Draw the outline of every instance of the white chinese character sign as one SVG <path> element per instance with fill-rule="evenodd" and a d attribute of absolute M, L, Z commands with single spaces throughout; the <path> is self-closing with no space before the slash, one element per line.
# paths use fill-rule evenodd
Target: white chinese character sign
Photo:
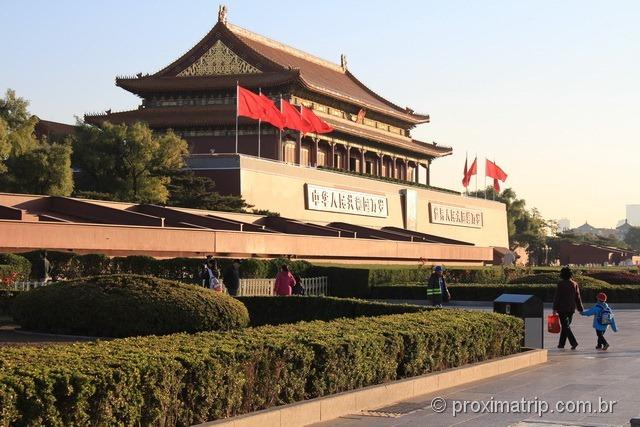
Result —
<path fill-rule="evenodd" d="M 342 213 L 366 216 L 380 217 L 384 218 L 388 217 L 388 202 L 386 197 L 380 195 L 340 189 L 305 184 L 306 192 L 306 208 L 312 210 Z"/>
<path fill-rule="evenodd" d="M 460 207 L 435 203 L 429 203 L 430 219 L 431 223 L 478 228 L 483 228 L 483 214 L 481 210 Z"/>

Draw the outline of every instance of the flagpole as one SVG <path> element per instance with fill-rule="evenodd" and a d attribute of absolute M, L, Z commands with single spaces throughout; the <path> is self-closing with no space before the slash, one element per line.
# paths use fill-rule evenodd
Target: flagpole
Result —
<path fill-rule="evenodd" d="M 487 190 L 486 177 L 487 179 L 486 170 L 487 163 L 486 161 L 486 157 L 485 159 L 484 177 L 484 197 L 485 201 L 487 198 Z"/>
<path fill-rule="evenodd" d="M 260 151 L 261 145 L 261 119 L 258 119 L 258 158 L 260 158 L 261 150 Z M 261 95 L 261 88 L 259 88 L 259 95 Z"/>
<path fill-rule="evenodd" d="M 467 173 L 468 173 L 467 169 L 468 157 L 468 151 L 465 151 L 465 175 L 464 180 L 466 180 Z M 467 185 L 465 187 L 465 193 L 467 197 L 469 196 L 468 187 L 468 182 Z"/>
<path fill-rule="evenodd" d="M 476 188 L 475 195 L 476 193 L 476 198 L 478 198 L 478 183 L 477 166 L 478 168 L 477 161 L 477 152 L 475 157 L 476 167 L 476 172 L 475 176 L 476 176 L 475 180 Z"/>
<path fill-rule="evenodd" d="M 278 159 L 281 161 L 285 159 L 283 159 L 282 146 L 282 129 L 279 129 L 278 149 Z M 282 114 L 282 95 L 280 92 L 280 111 Z"/>
<path fill-rule="evenodd" d="M 494 187 L 494 191 L 492 192 L 493 194 L 493 199 L 495 202 L 496 191 L 497 191 Z M 493 161 L 494 165 L 496 165 L 495 158 L 495 156 Z M 495 177 L 494 180 L 496 179 Z"/>
<path fill-rule="evenodd" d="M 238 121 L 239 101 L 239 81 L 237 81 L 236 96 L 236 111 L 235 132 L 235 153 L 238 154 Z"/>

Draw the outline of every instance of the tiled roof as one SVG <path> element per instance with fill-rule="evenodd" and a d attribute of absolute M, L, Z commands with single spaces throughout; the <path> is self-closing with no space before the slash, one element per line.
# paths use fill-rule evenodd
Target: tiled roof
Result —
<path fill-rule="evenodd" d="M 154 76 L 148 76 L 137 78 L 116 78 L 116 85 L 136 94 L 155 93 L 165 93 L 191 91 L 201 91 L 212 90 L 231 87 L 236 85 L 236 83 L 244 87 L 255 89 L 283 85 L 297 81 L 299 75 L 299 71 L 281 71 L 279 72 L 267 72 L 255 74 L 250 74 L 215 76 L 202 76 L 182 77 L 164 76 L 160 77 Z"/>

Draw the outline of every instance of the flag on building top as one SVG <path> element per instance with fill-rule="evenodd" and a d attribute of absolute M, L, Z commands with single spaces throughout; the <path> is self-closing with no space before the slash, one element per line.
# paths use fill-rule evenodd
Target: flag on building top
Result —
<path fill-rule="evenodd" d="M 260 96 L 238 85 L 237 88 L 237 116 L 242 116 L 252 118 L 256 120 L 260 120 L 265 118 L 265 110 L 264 103 L 260 97 Z"/>
<path fill-rule="evenodd" d="M 270 98 L 265 95 L 261 93 L 259 96 L 263 103 L 264 111 L 264 117 L 262 117 L 262 120 L 271 124 L 277 128 L 281 130 L 284 128 L 285 121 L 280 111 L 275 104 Z"/>
<path fill-rule="evenodd" d="M 318 134 L 322 134 L 332 132 L 334 129 L 327 123 L 316 115 L 311 109 L 301 106 L 301 116 L 305 119 L 310 123 L 312 127 L 314 132 Z"/>
<path fill-rule="evenodd" d="M 496 192 L 500 192 L 500 186 L 499 181 L 505 182 L 507 178 L 507 174 L 497 165 L 493 162 L 487 159 L 486 158 L 485 175 L 494 179 L 493 187 Z"/>
<path fill-rule="evenodd" d="M 465 159 L 464 175 L 463 178 L 462 183 L 463 187 L 467 188 L 469 185 L 472 176 L 477 175 L 477 156 L 472 163 L 470 168 L 467 168 L 467 159 Z"/>
<path fill-rule="evenodd" d="M 290 129 L 299 131 L 303 133 L 307 133 L 314 132 L 313 126 L 304 118 L 301 115 L 296 108 L 287 101 L 281 98 L 281 112 L 284 119 L 284 127 Z"/>

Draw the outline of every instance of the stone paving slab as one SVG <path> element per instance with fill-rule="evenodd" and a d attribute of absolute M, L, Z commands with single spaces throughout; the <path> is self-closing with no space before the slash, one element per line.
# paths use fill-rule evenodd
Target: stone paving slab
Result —
<path fill-rule="evenodd" d="M 595 350 L 596 336 L 592 326 L 592 318 L 583 318 L 576 313 L 572 326 L 580 345 L 575 351 L 568 349 L 561 350 L 556 348 L 558 336 L 545 333 L 545 347 L 549 349 L 549 362 L 543 365 L 450 389 L 443 392 L 415 397 L 402 402 L 413 405 L 416 410 L 395 418 L 354 414 L 331 421 L 315 424 L 315 426 L 374 427 L 400 426 L 404 427 L 481 426 L 547 427 L 562 426 L 629 426 L 629 419 L 640 415 L 640 333 L 640 309 L 617 309 L 613 306 L 620 332 L 607 331 L 606 337 L 611 346 L 607 352 Z M 539 416 L 534 412 L 510 413 L 461 413 L 454 417 L 450 409 L 454 403 L 466 400 L 479 402 L 531 400 L 537 398 L 546 402 L 554 412 L 548 412 Z M 612 412 L 596 413 L 581 411 L 559 413 L 555 409 L 556 403 L 579 405 L 580 401 L 589 402 L 595 412 L 600 400 L 615 401 Z M 436 397 L 443 397 L 447 403 L 447 410 L 442 413 L 434 412 L 430 402 Z M 491 308 L 474 306 L 473 309 L 489 310 Z M 547 308 L 544 317 L 551 311 Z"/>

